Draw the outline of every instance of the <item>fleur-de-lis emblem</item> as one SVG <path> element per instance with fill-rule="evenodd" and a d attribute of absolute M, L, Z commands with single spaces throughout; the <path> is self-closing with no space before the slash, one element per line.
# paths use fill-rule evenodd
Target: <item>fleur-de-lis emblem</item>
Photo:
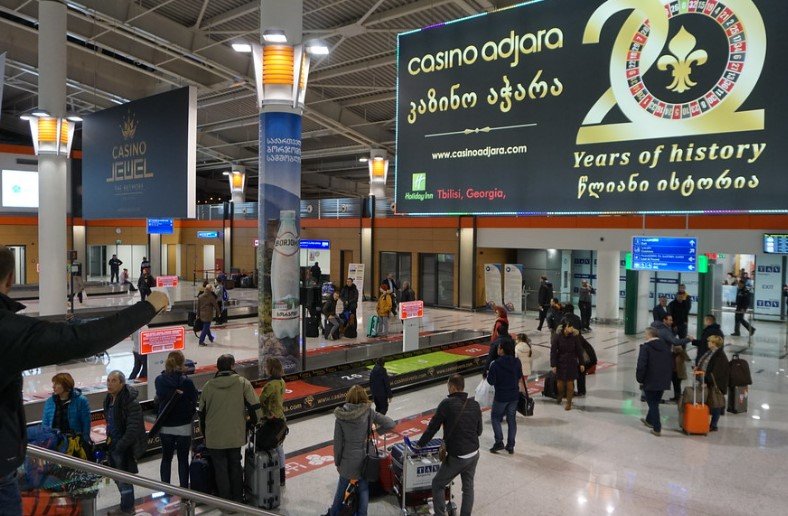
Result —
<path fill-rule="evenodd" d="M 670 42 L 668 47 L 673 55 L 667 54 L 660 57 L 658 61 L 658 68 L 663 71 L 667 71 L 670 66 L 672 69 L 673 82 L 666 88 L 677 93 L 682 93 L 697 85 L 691 78 L 693 62 L 698 66 L 704 65 L 708 59 L 708 53 L 704 50 L 695 48 L 698 40 L 682 26 L 678 33 Z"/>
<path fill-rule="evenodd" d="M 120 127 L 123 136 L 126 140 L 134 138 L 138 124 L 136 120 L 134 115 L 129 111 L 126 118 L 125 116 L 122 120 L 122 123 Z"/>

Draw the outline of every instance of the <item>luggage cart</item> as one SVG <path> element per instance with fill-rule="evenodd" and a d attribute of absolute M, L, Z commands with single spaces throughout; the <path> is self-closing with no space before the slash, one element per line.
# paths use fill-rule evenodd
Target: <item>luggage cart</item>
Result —
<path fill-rule="evenodd" d="M 403 515 L 420 514 L 419 509 L 427 506 L 432 497 L 432 481 L 441 465 L 438 455 L 443 439 L 433 439 L 424 448 L 414 448 L 406 437 L 406 442 L 392 446 L 390 453 L 392 458 L 392 469 L 394 480 L 394 492 L 397 497 Z M 447 514 L 451 516 L 456 516 L 456 507 L 451 499 L 451 487 L 446 486 Z"/>

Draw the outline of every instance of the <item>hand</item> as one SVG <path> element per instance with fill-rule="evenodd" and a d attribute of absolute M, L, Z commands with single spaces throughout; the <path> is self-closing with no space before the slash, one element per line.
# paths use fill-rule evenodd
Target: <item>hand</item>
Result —
<path fill-rule="evenodd" d="M 557 374 L 557 367 L 552 367 L 551 369 L 553 373 L 553 374 Z"/>
<path fill-rule="evenodd" d="M 147 296 L 146 301 L 152 305 L 157 313 L 158 313 L 165 309 L 169 304 L 169 300 L 168 296 L 164 293 L 159 291 L 154 291 Z"/>
<path fill-rule="evenodd" d="M 585 372 L 585 366 L 581 365 L 580 367 L 580 371 L 581 373 Z"/>

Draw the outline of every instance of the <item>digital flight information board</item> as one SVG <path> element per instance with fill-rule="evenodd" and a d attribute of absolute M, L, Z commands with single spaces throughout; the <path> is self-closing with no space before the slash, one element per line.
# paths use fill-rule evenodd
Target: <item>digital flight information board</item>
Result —
<path fill-rule="evenodd" d="M 788 234 L 764 234 L 764 253 L 771 254 L 788 254 Z"/>
<path fill-rule="evenodd" d="M 697 272 L 697 237 L 672 237 L 634 236 L 632 244 L 632 270 L 687 272 Z"/>

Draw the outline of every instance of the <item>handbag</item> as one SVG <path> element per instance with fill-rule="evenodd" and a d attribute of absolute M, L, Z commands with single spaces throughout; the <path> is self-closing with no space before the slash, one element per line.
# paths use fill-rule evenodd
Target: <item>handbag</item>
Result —
<path fill-rule="evenodd" d="M 284 419 L 274 418 L 265 418 L 262 422 L 256 429 L 256 447 L 257 451 L 263 451 L 277 448 L 282 445 L 286 437 L 289 433 L 289 429 Z"/>
<path fill-rule="evenodd" d="M 524 377 L 522 380 L 525 390 L 525 392 L 519 393 L 518 405 L 517 406 L 517 411 L 524 416 L 533 416 L 535 403 L 533 399 L 528 395 L 527 386 Z"/>
<path fill-rule="evenodd" d="M 709 391 L 707 397 L 707 403 L 710 409 L 714 409 L 725 408 L 725 399 L 724 395 L 720 390 L 717 385 L 716 380 L 713 374 L 711 374 L 712 382 L 712 387 Z"/>
<path fill-rule="evenodd" d="M 374 432 L 372 428 L 372 418 L 371 411 L 368 415 L 368 420 L 367 437 L 364 443 L 364 461 L 362 471 L 362 477 L 370 483 L 379 481 L 380 466 L 381 456 L 374 439 Z"/>
<path fill-rule="evenodd" d="M 449 437 L 453 432 L 459 422 L 460 418 L 466 407 L 468 402 L 468 398 L 466 398 L 461 410 L 456 419 L 451 429 L 448 433 L 444 433 L 444 438 L 439 448 L 438 457 L 441 462 L 444 462 L 448 456 L 448 452 L 446 442 Z"/>

